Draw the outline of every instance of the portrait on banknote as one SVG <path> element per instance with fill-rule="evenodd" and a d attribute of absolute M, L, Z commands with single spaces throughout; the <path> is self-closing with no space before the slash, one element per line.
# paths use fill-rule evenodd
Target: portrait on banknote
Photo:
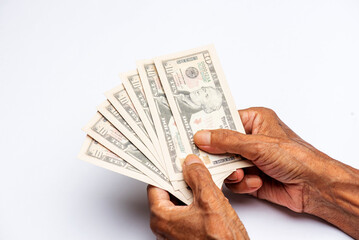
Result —
<path fill-rule="evenodd" d="M 196 90 L 188 91 L 178 91 L 174 96 L 180 109 L 183 114 L 187 114 L 187 119 L 191 119 L 192 114 L 194 114 L 200 111 L 204 111 L 204 113 L 212 113 L 212 112 L 220 109 L 222 105 L 223 100 L 222 98 L 222 94 L 217 88 L 209 86 L 204 86 Z"/>
<path fill-rule="evenodd" d="M 190 152 L 199 155 L 212 174 L 222 172 L 235 166 L 242 166 L 243 162 L 239 163 L 240 157 L 233 155 L 212 155 L 202 151 L 194 144 L 193 137 L 196 132 L 205 129 L 230 129 L 242 132 L 244 131 L 228 87 L 221 67 L 213 46 L 207 46 L 199 48 L 155 58 L 155 64 L 175 121 L 177 125 L 186 153 Z"/>

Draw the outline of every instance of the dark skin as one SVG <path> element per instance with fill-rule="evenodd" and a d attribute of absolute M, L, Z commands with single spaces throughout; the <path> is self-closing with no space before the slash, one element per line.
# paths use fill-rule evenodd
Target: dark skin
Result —
<path fill-rule="evenodd" d="M 151 213 L 151 228 L 155 234 L 160 239 L 249 239 L 245 229 L 242 223 L 236 213 L 227 200 L 220 189 L 215 185 L 209 172 L 200 159 L 195 155 L 188 155 L 183 166 L 183 172 L 185 180 L 192 190 L 194 196 L 194 200 L 192 204 L 188 206 L 177 206 L 170 200 L 170 196 L 166 191 L 152 186 L 148 186 L 148 196 Z"/>
<path fill-rule="evenodd" d="M 302 139 L 284 124 L 272 110 L 264 108 L 252 108 L 239 111 L 247 135 L 233 131 L 221 129 L 215 130 L 206 130 L 195 133 L 194 140 L 198 147 L 205 151 L 215 154 L 232 153 L 239 154 L 252 162 L 256 166 L 244 171 L 240 168 L 230 175 L 225 182 L 227 187 L 235 193 L 247 193 L 255 197 L 269 201 L 286 207 L 296 212 L 308 213 L 319 217 L 331 223 L 354 238 L 359 239 L 359 171 L 332 158 L 321 152 Z M 198 194 L 193 204 L 187 207 L 179 207 L 185 212 L 199 206 L 214 194 L 216 200 L 210 201 L 205 205 L 210 212 L 215 212 L 216 220 L 212 215 L 200 214 L 195 217 L 184 217 L 175 221 L 168 228 L 164 220 L 160 236 L 170 239 L 186 239 L 186 237 L 177 235 L 175 231 L 184 233 L 194 239 L 208 238 L 213 239 L 246 239 L 247 235 L 243 226 L 239 224 L 235 233 L 234 227 L 228 228 L 222 226 L 228 226 L 233 222 L 239 221 L 230 214 L 232 208 L 226 201 L 221 191 L 214 190 L 212 179 L 200 176 L 195 177 L 197 185 L 188 185 L 195 188 L 199 184 L 209 189 L 206 195 Z M 158 226 L 151 217 L 151 229 L 157 234 Z M 168 213 L 168 209 L 158 208 L 157 212 L 161 214 Z M 151 209 L 153 205 L 151 200 L 158 193 L 149 196 Z M 222 237 L 217 237 L 212 234 L 219 231 Z M 162 197 L 169 195 L 160 189 Z M 223 223 L 211 225 L 212 221 Z M 192 226 L 188 230 L 183 226 Z M 209 232 L 207 226 L 211 226 Z M 212 211 L 212 207 L 217 210 Z M 173 205 L 172 208 L 178 208 Z"/>

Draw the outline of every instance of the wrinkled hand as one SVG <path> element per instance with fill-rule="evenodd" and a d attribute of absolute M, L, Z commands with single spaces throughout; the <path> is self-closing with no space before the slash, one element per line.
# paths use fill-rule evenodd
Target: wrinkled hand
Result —
<path fill-rule="evenodd" d="M 285 125 L 272 110 L 263 108 L 251 108 L 239 111 L 247 135 L 233 131 L 220 129 L 216 130 L 200 131 L 194 136 L 194 140 L 198 147 L 205 151 L 216 154 L 231 153 L 239 154 L 252 162 L 256 167 L 243 170 L 246 174 L 240 169 L 233 173 L 226 181 L 226 186 L 234 192 L 243 193 L 248 193 L 259 198 L 287 207 L 296 212 L 305 212 L 322 218 L 336 226 L 355 238 L 359 240 L 359 170 L 355 169 L 336 160 L 331 158 L 313 147 L 302 139 Z"/>
<path fill-rule="evenodd" d="M 240 110 L 239 113 L 246 131 L 248 135 L 242 134 L 238 132 L 223 129 L 206 131 L 199 131 L 194 137 L 195 143 L 203 150 L 214 154 L 229 153 L 236 153 L 252 161 L 257 169 L 248 169 L 243 179 L 243 170 L 240 169 L 233 173 L 226 181 L 226 186 L 235 193 L 250 193 L 258 198 L 267 200 L 287 207 L 296 212 L 303 212 L 308 196 L 306 196 L 307 188 L 322 181 L 323 171 L 329 170 L 326 166 L 332 160 L 326 155 L 319 151 L 303 140 L 285 125 L 272 110 L 264 108 L 251 108 L 244 110 Z M 256 186 L 251 189 L 247 182 L 252 182 L 252 185 Z M 261 178 L 264 183 L 260 188 L 261 183 Z M 252 181 L 247 181 L 249 177 Z"/>
<path fill-rule="evenodd" d="M 170 200 L 170 196 L 166 191 L 152 186 L 148 186 L 148 196 L 151 213 L 151 229 L 159 239 L 249 239 L 246 231 L 242 223 L 233 209 L 221 191 L 214 183 L 209 172 L 200 159 L 194 155 L 189 155 L 184 162 L 183 171 L 185 181 L 193 191 L 194 201 L 190 206 L 177 206 Z"/>

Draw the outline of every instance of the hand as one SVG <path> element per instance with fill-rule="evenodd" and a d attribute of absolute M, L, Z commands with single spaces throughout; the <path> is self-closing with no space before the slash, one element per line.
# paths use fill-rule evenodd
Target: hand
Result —
<path fill-rule="evenodd" d="M 184 163 L 183 170 L 184 178 L 186 182 L 193 191 L 194 201 L 190 206 L 177 206 L 171 201 L 168 193 L 161 189 L 148 185 L 148 196 L 151 213 L 151 229 L 159 239 L 249 239 L 246 231 L 242 223 L 233 209 L 219 188 L 215 185 L 209 172 L 200 159 L 194 155 L 188 155 Z"/>
<path fill-rule="evenodd" d="M 234 153 L 239 154 L 253 162 L 257 168 L 267 175 L 260 174 L 258 170 L 251 170 L 253 179 L 253 173 L 257 172 L 263 181 L 263 186 L 255 191 L 252 191 L 252 195 L 287 207 L 297 212 L 302 212 L 304 198 L 303 193 L 306 183 L 316 177 L 314 172 L 309 170 L 316 164 L 320 165 L 320 162 L 316 162 L 321 153 L 305 142 L 301 139 L 293 132 L 278 118 L 274 112 L 268 109 L 260 108 L 251 108 L 253 109 L 239 111 L 244 126 L 247 133 L 252 135 L 246 135 L 233 131 L 223 129 L 208 131 L 201 131 L 196 134 L 194 139 L 199 148 L 208 152 L 217 154 L 222 153 Z M 236 183 L 227 183 L 227 187 L 234 192 L 244 193 L 243 189 L 250 190 L 245 188 L 243 181 Z M 242 175 L 241 171 L 238 175 Z"/>
<path fill-rule="evenodd" d="M 236 178 L 232 175 L 236 174 L 241 177 L 232 184 L 227 182 L 226 186 L 234 192 L 248 192 L 252 195 L 286 207 L 296 212 L 307 212 L 325 219 L 352 235 L 359 236 L 359 233 L 355 226 L 359 223 L 359 206 L 358 202 L 359 188 L 358 171 L 331 158 L 313 147 L 302 139 L 285 125 L 272 110 L 263 108 L 252 108 L 239 111 L 247 135 L 234 131 L 221 129 L 200 131 L 194 136 L 194 140 L 198 147 L 205 151 L 216 154 L 231 153 L 239 154 L 251 161 L 257 167 L 246 171 L 255 174 L 263 180 L 263 186 L 254 191 L 250 192 L 241 179 L 243 174 L 242 170 L 232 174 L 231 179 Z M 336 199 L 342 199 L 339 203 Z"/>

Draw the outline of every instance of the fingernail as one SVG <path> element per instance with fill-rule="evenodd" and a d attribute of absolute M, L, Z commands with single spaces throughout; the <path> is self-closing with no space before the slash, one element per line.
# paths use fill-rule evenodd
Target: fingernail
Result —
<path fill-rule="evenodd" d="M 211 132 L 206 130 L 200 130 L 202 131 L 198 131 L 194 136 L 194 140 L 197 145 L 207 146 L 210 145 L 211 141 Z"/>
<path fill-rule="evenodd" d="M 232 181 L 237 180 L 238 179 L 238 175 L 236 171 L 234 172 L 229 176 L 228 175 L 227 180 Z"/>
<path fill-rule="evenodd" d="M 261 180 L 259 178 L 255 177 L 248 177 L 250 178 L 246 178 L 245 181 L 247 186 L 251 188 L 257 188 L 261 186 Z"/>
<path fill-rule="evenodd" d="M 199 158 L 199 157 L 193 154 L 191 154 L 187 156 L 184 162 L 184 163 L 186 166 L 196 163 L 202 163 L 202 162 Z"/>

